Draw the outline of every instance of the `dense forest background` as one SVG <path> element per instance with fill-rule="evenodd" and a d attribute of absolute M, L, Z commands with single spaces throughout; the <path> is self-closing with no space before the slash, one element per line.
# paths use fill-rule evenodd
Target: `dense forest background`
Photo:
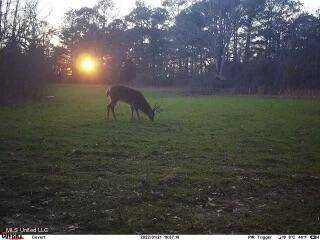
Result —
<path fill-rule="evenodd" d="M 22 102 L 28 99 L 41 99 L 46 83 L 59 82 L 95 82 L 111 84 L 118 83 L 140 86 L 176 86 L 212 92 L 223 91 L 245 94 L 286 94 L 292 92 L 314 92 L 320 89 L 320 11 L 314 14 L 303 12 L 301 3 L 297 0 L 167 0 L 162 2 L 162 7 L 152 8 L 142 1 L 137 1 L 134 9 L 126 16 L 119 18 L 114 3 L 110 0 L 99 0 L 93 8 L 72 9 L 65 14 L 64 21 L 60 29 L 55 29 L 39 17 L 38 0 L 0 0 L 0 104 L 5 105 Z M 79 72 L 75 65 L 77 57 L 84 52 L 96 57 L 99 66 L 96 74 L 88 75 Z"/>

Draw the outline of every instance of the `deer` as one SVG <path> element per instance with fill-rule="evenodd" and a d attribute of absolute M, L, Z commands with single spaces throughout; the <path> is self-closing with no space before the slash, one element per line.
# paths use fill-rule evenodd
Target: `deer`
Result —
<path fill-rule="evenodd" d="M 113 116 L 113 117 L 116 121 L 116 117 L 114 109 L 118 101 L 121 101 L 127 103 L 131 108 L 131 120 L 133 120 L 134 116 L 134 111 L 135 111 L 138 118 L 140 120 L 139 110 L 143 112 L 144 114 L 148 116 L 151 121 L 154 121 L 154 117 L 156 112 L 160 112 L 160 106 L 156 105 L 152 109 L 143 94 L 139 91 L 132 88 L 120 85 L 116 85 L 109 88 L 106 92 L 108 98 L 109 96 L 111 100 L 107 107 L 107 118 L 109 121 L 109 115 L 110 109 L 111 109 Z"/>

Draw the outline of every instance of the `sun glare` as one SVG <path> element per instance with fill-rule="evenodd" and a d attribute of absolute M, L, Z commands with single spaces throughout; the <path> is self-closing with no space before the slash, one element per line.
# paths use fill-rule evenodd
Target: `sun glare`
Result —
<path fill-rule="evenodd" d="M 96 71 L 97 65 L 96 60 L 92 57 L 88 55 L 84 55 L 79 57 L 78 64 L 77 64 L 80 71 L 81 71 L 88 74 L 93 73 Z"/>
<path fill-rule="evenodd" d="M 90 72 L 94 69 L 94 62 L 91 60 L 93 59 L 87 58 L 83 61 L 82 66 L 82 68 L 87 71 L 91 71 Z"/>

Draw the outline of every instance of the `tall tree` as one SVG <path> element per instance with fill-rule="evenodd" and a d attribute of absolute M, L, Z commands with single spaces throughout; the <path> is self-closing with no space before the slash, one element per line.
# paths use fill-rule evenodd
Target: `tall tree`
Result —
<path fill-rule="evenodd" d="M 257 22 L 261 16 L 262 13 L 264 9 L 266 0 L 244 0 L 242 3 L 244 14 L 243 12 L 244 18 L 243 25 L 245 29 L 246 33 L 245 38 L 245 46 L 244 61 L 247 62 L 250 58 L 252 54 L 251 52 L 251 48 L 252 40 L 254 32 L 256 32 L 257 28 L 256 25 L 258 24 Z M 255 33 L 255 36 L 257 36 L 257 33 Z"/>
<path fill-rule="evenodd" d="M 146 6 L 143 2 L 137 2 L 136 8 L 125 18 L 133 27 L 131 31 L 132 35 L 139 36 L 138 38 L 134 37 L 132 38 L 137 40 L 133 42 L 134 59 L 135 58 L 138 65 L 140 65 L 146 69 L 150 69 L 152 82 L 157 85 L 159 78 L 159 76 L 163 73 L 159 73 L 163 67 L 163 58 L 162 53 L 164 41 L 164 33 L 166 30 L 166 22 L 168 18 L 168 13 L 165 9 L 161 8 L 151 9 Z"/>

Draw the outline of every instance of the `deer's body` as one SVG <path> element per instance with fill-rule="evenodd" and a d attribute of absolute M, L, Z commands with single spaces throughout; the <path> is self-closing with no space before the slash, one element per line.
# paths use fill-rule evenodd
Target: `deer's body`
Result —
<path fill-rule="evenodd" d="M 111 102 L 108 104 L 107 109 L 107 117 L 109 120 L 109 116 L 110 108 L 112 112 L 115 120 L 116 118 L 114 110 L 114 109 L 118 101 L 121 101 L 126 103 L 130 105 L 132 113 L 132 120 L 134 111 L 136 111 L 137 116 L 140 120 L 139 111 L 139 110 L 146 114 L 149 118 L 149 119 L 153 121 L 154 119 L 154 115 L 157 108 L 158 107 L 156 107 L 152 109 L 147 101 L 141 92 L 137 90 L 128 87 L 117 85 L 116 85 L 107 90 L 107 96 L 110 96 Z"/>

